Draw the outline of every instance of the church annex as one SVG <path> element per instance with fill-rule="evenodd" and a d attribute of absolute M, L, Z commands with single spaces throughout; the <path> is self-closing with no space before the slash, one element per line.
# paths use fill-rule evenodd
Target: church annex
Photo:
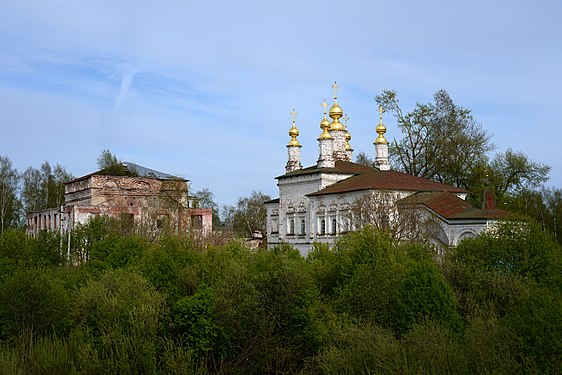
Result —
<path fill-rule="evenodd" d="M 315 242 L 330 243 L 347 232 L 358 229 L 366 223 L 380 224 L 376 221 L 398 221 L 402 212 L 414 210 L 432 228 L 428 232 L 433 242 L 442 248 L 456 245 L 462 238 L 474 236 L 487 228 L 499 218 L 508 215 L 506 211 L 496 209 L 491 199 L 485 208 L 479 209 L 473 207 L 465 200 L 468 194 L 465 190 L 392 170 L 389 161 L 389 144 L 385 137 L 386 128 L 382 120 L 382 108 L 380 108 L 380 120 L 375 130 L 378 135 L 374 141 L 374 163 L 372 167 L 354 163 L 350 141 L 351 137 L 346 127 L 340 121 L 344 113 L 337 100 L 337 85 L 334 84 L 334 103 L 326 114 L 327 105 L 324 100 L 324 117 L 320 123 L 321 132 L 318 138 L 319 154 L 316 164 L 303 169 L 300 158 L 300 144 L 297 139 L 299 132 L 296 126 L 296 111 L 291 112 L 292 126 L 289 131 L 290 140 L 287 145 L 288 157 L 284 174 L 276 177 L 279 190 L 279 198 L 266 202 L 268 247 L 273 247 L 281 243 L 289 243 L 306 256 Z M 403 239 L 412 238 L 412 229 L 407 229 L 398 234 Z M 395 209 L 396 207 L 409 207 L 407 211 Z"/>

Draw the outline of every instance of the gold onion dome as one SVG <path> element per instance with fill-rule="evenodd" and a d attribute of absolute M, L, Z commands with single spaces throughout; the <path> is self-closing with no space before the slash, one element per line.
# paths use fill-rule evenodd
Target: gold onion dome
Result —
<path fill-rule="evenodd" d="M 376 128 L 376 132 L 378 133 L 378 136 L 374 143 L 377 144 L 383 144 L 388 143 L 384 135 L 386 132 L 386 128 L 384 124 L 383 125 L 382 116 L 383 110 L 382 106 L 379 106 L 380 119 L 379 123 Z"/>
<path fill-rule="evenodd" d="M 344 127 L 339 120 L 343 115 L 343 110 L 339 105 L 337 102 L 337 88 L 340 88 L 337 86 L 337 82 L 334 82 L 334 85 L 332 86 L 334 90 L 334 103 L 329 112 L 329 116 L 333 119 L 330 130 L 342 131 L 346 129 Z"/>
<path fill-rule="evenodd" d="M 338 119 L 342 117 L 343 115 L 343 111 L 342 109 L 336 101 L 333 106 L 330 108 L 329 115 L 333 120 Z"/>
<path fill-rule="evenodd" d="M 291 139 L 288 144 L 287 147 L 302 147 L 296 137 L 300 135 L 295 123 L 297 113 L 294 108 L 291 113 L 290 113 L 292 117 L 292 126 L 288 133 L 291 138 Z"/>
<path fill-rule="evenodd" d="M 324 117 L 320 123 L 320 128 L 322 129 L 322 133 L 320 134 L 319 139 L 331 139 L 332 137 L 328 131 L 330 128 L 330 123 L 326 116 L 326 110 L 327 104 L 325 99 L 322 105 L 324 108 Z"/>

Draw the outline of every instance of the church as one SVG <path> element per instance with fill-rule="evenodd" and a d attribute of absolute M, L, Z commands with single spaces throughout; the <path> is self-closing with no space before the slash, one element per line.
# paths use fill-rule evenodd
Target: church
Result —
<path fill-rule="evenodd" d="M 429 236 L 431 241 L 441 250 L 453 246 L 466 237 L 473 237 L 492 226 L 498 219 L 507 216 L 508 212 L 496 208 L 491 195 L 486 196 L 484 208 L 473 208 L 466 200 L 469 191 L 397 171 L 391 168 L 389 157 L 389 143 L 385 137 L 386 129 L 382 119 L 383 111 L 380 107 L 379 123 L 374 129 L 377 135 L 374 141 L 374 166 L 367 166 L 353 162 L 353 151 L 350 145 L 351 136 L 347 128 L 340 120 L 345 114 L 337 99 L 337 84 L 334 83 L 334 102 L 327 113 L 327 102 L 323 103 L 324 115 L 320 123 L 321 132 L 318 138 L 319 155 L 316 164 L 303 168 L 300 156 L 301 145 L 298 139 L 299 132 L 296 126 L 296 111 L 291 111 L 292 125 L 289 131 L 290 140 L 287 145 L 288 157 L 284 173 L 276 178 L 280 197 L 264 203 L 267 209 L 267 241 L 270 248 L 282 243 L 287 243 L 299 250 L 305 257 L 315 243 L 331 243 L 348 232 L 359 229 L 367 224 L 391 230 L 399 240 L 417 239 L 416 233 Z"/>

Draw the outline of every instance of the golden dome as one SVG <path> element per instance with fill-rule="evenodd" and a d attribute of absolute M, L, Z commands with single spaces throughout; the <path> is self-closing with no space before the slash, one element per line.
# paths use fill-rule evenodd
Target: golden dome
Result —
<path fill-rule="evenodd" d="M 331 124 L 330 129 L 330 130 L 334 131 L 344 131 L 345 129 L 345 128 L 338 118 L 334 118 L 334 119 Z"/>
<path fill-rule="evenodd" d="M 334 103 L 330 109 L 329 115 L 333 120 L 331 124 L 330 130 L 332 131 L 336 130 L 337 131 L 341 131 L 346 130 L 339 120 L 343 115 L 343 109 L 339 105 L 337 101 L 337 88 L 338 90 L 337 82 L 334 82 L 333 88 L 334 90 Z"/>
<path fill-rule="evenodd" d="M 293 125 L 289 131 L 289 136 L 294 137 L 292 136 L 296 137 L 299 136 L 299 132 L 297 128 L 294 126 Z"/>
<path fill-rule="evenodd" d="M 324 108 L 324 117 L 320 123 L 320 128 L 322 129 L 322 133 L 320 135 L 318 140 L 325 139 L 330 139 L 332 138 L 328 131 L 330 128 L 330 123 L 326 116 L 326 110 L 327 104 L 325 99 L 322 105 Z"/>
<path fill-rule="evenodd" d="M 318 140 L 325 139 L 332 139 L 332 137 L 328 131 L 328 128 L 324 128 L 321 134 L 320 135 Z"/>
<path fill-rule="evenodd" d="M 343 111 L 341 107 L 339 106 L 337 102 L 335 102 L 333 106 L 330 109 L 329 114 L 330 118 L 335 119 L 337 118 L 338 119 L 342 117 L 343 115 Z"/>
<path fill-rule="evenodd" d="M 300 143 L 298 142 L 297 137 L 299 134 L 299 132 L 295 124 L 297 112 L 296 112 L 294 108 L 290 114 L 292 118 L 292 126 L 288 133 L 291 138 L 291 139 L 287 145 L 287 147 L 301 147 Z"/>
<path fill-rule="evenodd" d="M 386 132 L 386 128 L 384 124 L 383 125 L 382 116 L 383 110 L 382 106 L 379 106 L 380 119 L 379 123 L 376 128 L 376 132 L 378 133 L 378 136 L 374 143 L 377 144 L 383 144 L 388 143 L 384 135 Z"/>

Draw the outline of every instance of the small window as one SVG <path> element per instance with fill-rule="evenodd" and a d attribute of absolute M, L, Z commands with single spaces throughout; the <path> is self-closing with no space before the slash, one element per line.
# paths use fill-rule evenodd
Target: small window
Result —
<path fill-rule="evenodd" d="M 134 227 L 134 214 L 125 213 L 121 213 L 119 216 L 120 220 L 119 220 L 121 228 L 121 230 L 127 232 L 127 231 L 131 231 Z"/>
<path fill-rule="evenodd" d="M 306 231 L 306 227 L 305 220 L 303 219 L 301 219 L 301 232 L 300 230 L 301 235 L 305 235 Z"/>
<path fill-rule="evenodd" d="M 159 214 L 161 215 L 158 215 L 156 223 L 158 229 L 164 229 L 168 224 L 168 215 L 164 214 Z"/>
<path fill-rule="evenodd" d="M 201 215 L 192 215 L 192 228 L 196 230 L 200 230 L 203 229 L 203 216 Z"/>
<path fill-rule="evenodd" d="M 334 219 L 332 219 L 332 228 L 331 233 L 335 235 L 337 230 L 337 221 L 334 217 Z"/>
<path fill-rule="evenodd" d="M 293 235 L 295 231 L 295 221 L 294 219 L 290 219 L 289 222 L 289 227 L 288 234 Z"/>
<path fill-rule="evenodd" d="M 325 235 L 326 233 L 326 223 L 325 219 L 321 219 L 320 224 L 320 235 Z"/>

